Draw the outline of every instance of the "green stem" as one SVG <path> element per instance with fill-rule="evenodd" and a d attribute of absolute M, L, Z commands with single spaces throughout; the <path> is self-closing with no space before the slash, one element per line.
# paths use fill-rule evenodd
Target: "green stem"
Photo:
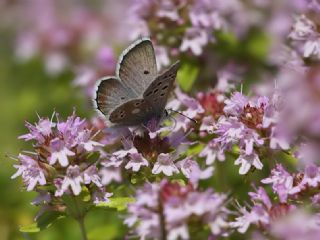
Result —
<path fill-rule="evenodd" d="M 81 217 L 80 219 L 80 217 L 76 220 L 78 221 L 81 232 L 82 238 L 84 240 L 88 240 L 86 231 L 84 223 L 84 217 Z"/>
<path fill-rule="evenodd" d="M 88 240 L 87 235 L 86 229 L 85 228 L 84 221 L 85 213 L 80 209 L 78 201 L 75 196 L 74 198 L 73 196 L 74 204 L 74 208 L 75 212 L 74 213 L 74 217 L 77 221 L 79 224 L 80 229 L 81 231 L 82 239 L 84 240 Z"/>

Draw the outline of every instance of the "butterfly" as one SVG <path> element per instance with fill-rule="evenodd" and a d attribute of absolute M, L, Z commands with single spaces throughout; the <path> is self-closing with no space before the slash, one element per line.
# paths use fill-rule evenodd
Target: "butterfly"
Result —
<path fill-rule="evenodd" d="M 170 93 L 174 86 L 174 82 L 179 68 L 179 62 L 175 63 L 161 74 L 157 74 L 157 67 L 155 53 L 151 40 L 148 38 L 143 38 L 136 41 L 123 51 L 119 58 L 116 71 L 116 76 L 109 76 L 102 79 L 98 82 L 95 101 L 98 110 L 115 126 L 134 126 L 142 124 L 146 126 L 149 121 L 154 120 L 158 122 L 167 114 L 165 107 Z"/>

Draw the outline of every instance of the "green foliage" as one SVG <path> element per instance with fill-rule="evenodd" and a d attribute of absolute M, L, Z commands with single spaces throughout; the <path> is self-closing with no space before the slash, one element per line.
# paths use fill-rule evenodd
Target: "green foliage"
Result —
<path fill-rule="evenodd" d="M 114 198 L 111 198 L 109 199 L 110 201 L 106 203 L 100 203 L 96 206 L 98 207 L 102 207 L 113 208 L 117 209 L 117 211 L 122 211 L 126 209 L 128 204 L 131 203 L 132 203 L 136 200 L 134 198 L 126 197 L 118 197 Z"/>
<path fill-rule="evenodd" d="M 187 92 L 190 91 L 193 85 L 197 78 L 199 72 L 199 68 L 195 65 L 190 63 L 183 63 L 178 71 L 177 80 L 182 90 L 187 91 Z"/>
<path fill-rule="evenodd" d="M 38 232 L 51 226 L 53 222 L 64 217 L 64 216 L 62 213 L 54 211 L 46 211 L 36 220 L 38 221 L 29 225 L 23 226 L 20 227 L 19 231 L 29 233 L 33 233 Z"/>

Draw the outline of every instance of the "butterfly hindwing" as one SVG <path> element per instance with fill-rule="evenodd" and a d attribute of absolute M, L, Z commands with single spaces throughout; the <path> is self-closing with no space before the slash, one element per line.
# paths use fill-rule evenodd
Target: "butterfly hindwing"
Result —
<path fill-rule="evenodd" d="M 108 77 L 103 79 L 102 79 L 98 85 L 98 88 L 96 92 L 96 102 L 98 110 L 99 110 L 108 118 L 111 111 L 113 111 L 115 108 L 124 103 L 135 97 L 128 89 L 126 89 L 116 77 Z"/>
<path fill-rule="evenodd" d="M 163 112 L 166 105 L 169 94 L 173 88 L 174 87 L 174 83 L 177 73 L 179 66 L 179 62 L 175 62 L 171 67 L 155 78 L 155 79 L 145 91 L 143 95 L 143 98 L 147 100 L 152 106 L 155 112 L 159 112 L 161 113 Z"/>
<path fill-rule="evenodd" d="M 138 98 L 142 97 L 143 92 L 150 84 L 155 78 L 157 74 L 157 68 L 155 55 L 154 50 L 152 43 L 149 39 L 145 38 L 135 42 L 124 51 L 121 56 L 117 68 L 117 74 L 124 86 L 131 90 L 136 96 Z"/>
<path fill-rule="evenodd" d="M 178 62 L 172 65 L 168 70 L 157 76 L 157 71 L 156 60 L 153 46 L 150 39 L 144 38 L 137 41 L 130 46 L 121 54 L 115 77 L 107 77 L 101 80 L 96 91 L 96 101 L 97 107 L 106 117 L 109 121 L 115 125 L 124 126 L 133 126 L 147 123 L 152 119 L 160 119 L 163 115 L 165 106 L 170 93 L 173 88 L 179 66 Z"/>
<path fill-rule="evenodd" d="M 111 113 L 109 118 L 110 122 L 119 125 L 137 125 L 143 123 L 148 117 L 152 115 L 152 107 L 146 100 L 142 99 L 133 99 L 123 104 L 118 107 Z"/>

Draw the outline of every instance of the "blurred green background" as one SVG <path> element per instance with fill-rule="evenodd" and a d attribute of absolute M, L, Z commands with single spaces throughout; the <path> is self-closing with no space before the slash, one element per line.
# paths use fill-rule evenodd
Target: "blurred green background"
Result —
<path fill-rule="evenodd" d="M 16 139 L 20 136 L 28 132 L 23 122 L 27 121 L 34 124 L 38 119 L 37 114 L 42 117 L 51 117 L 54 110 L 58 112 L 61 118 L 65 118 L 70 115 L 75 107 L 79 116 L 88 118 L 93 112 L 81 89 L 76 89 L 71 83 L 75 76 L 70 72 L 66 71 L 58 75 L 52 76 L 47 74 L 43 65 L 43 60 L 35 58 L 27 63 L 20 63 L 14 58 L 15 34 L 12 29 L 0 29 L 0 107 L 1 111 L 0 118 L 0 234 L 0 240 L 15 239 L 49 240 L 58 239 L 80 239 L 80 232 L 76 222 L 72 219 L 62 219 L 47 229 L 35 234 L 21 234 L 18 227 L 31 224 L 39 209 L 29 203 L 37 196 L 34 192 L 27 192 L 22 189 L 23 184 L 20 177 L 16 179 L 9 179 L 15 172 L 13 165 L 15 161 L 9 157 L 15 157 L 23 150 L 32 150 L 31 143 Z M 260 32 L 255 31 L 242 42 L 233 39 L 233 35 L 223 34 L 217 35 L 217 47 L 205 49 L 226 62 L 231 59 L 235 59 L 242 63 L 247 62 L 250 67 L 243 89 L 247 91 L 251 83 L 257 81 L 261 70 L 266 68 L 264 62 L 268 49 L 268 38 Z M 262 173 L 257 177 L 255 172 L 250 179 L 238 175 L 238 167 L 235 167 L 233 161 L 227 161 L 223 163 L 218 162 L 213 180 L 202 187 L 213 187 L 218 191 L 228 192 L 232 189 L 236 189 L 234 196 L 241 200 L 246 198 L 251 182 L 257 182 L 268 174 L 269 170 L 267 163 Z M 90 212 L 85 221 L 89 239 L 101 240 L 114 239 L 120 239 L 126 232 L 122 223 L 121 215 L 117 214 L 115 210 L 95 210 Z M 206 72 L 198 70 L 199 64 L 190 64 L 181 57 L 180 61 L 186 65 L 180 69 L 181 80 L 179 85 L 184 89 L 192 87 L 192 77 L 195 81 L 199 72 L 203 79 Z M 215 71 L 211 65 L 207 66 L 209 70 L 208 81 L 212 81 Z M 233 239 L 239 239 L 244 236 L 235 235 Z M 186 69 L 185 74 L 182 69 Z M 194 70 L 194 74 L 189 74 Z"/>
<path fill-rule="evenodd" d="M 23 123 L 26 121 L 33 123 L 38 120 L 37 113 L 43 117 L 50 117 L 55 109 L 60 114 L 61 118 L 65 118 L 72 113 L 74 107 L 76 107 L 77 114 L 82 117 L 86 117 L 92 113 L 80 89 L 76 89 L 70 84 L 74 76 L 70 72 L 66 72 L 54 77 L 48 76 L 45 72 L 40 59 L 35 59 L 30 62 L 22 64 L 17 62 L 13 54 L 14 35 L 9 31 L 1 30 L 0 47 L 0 107 L 1 111 L 0 118 L 0 225 L 0 240 L 15 239 L 39 239 L 43 240 L 60 239 L 80 239 L 80 232 L 76 222 L 72 219 L 63 219 L 47 229 L 36 234 L 23 234 L 19 232 L 19 226 L 31 224 L 39 209 L 29 203 L 37 196 L 34 192 L 27 192 L 22 190 L 23 185 L 20 177 L 13 180 L 9 178 L 16 172 L 12 165 L 16 162 L 10 158 L 18 155 L 21 150 L 32 150 L 31 144 L 17 139 L 18 136 L 28 132 Z M 121 221 L 111 209 L 109 212 L 103 210 L 90 212 L 86 220 L 86 224 L 89 236 L 94 239 L 115 239 L 121 231 Z"/>

